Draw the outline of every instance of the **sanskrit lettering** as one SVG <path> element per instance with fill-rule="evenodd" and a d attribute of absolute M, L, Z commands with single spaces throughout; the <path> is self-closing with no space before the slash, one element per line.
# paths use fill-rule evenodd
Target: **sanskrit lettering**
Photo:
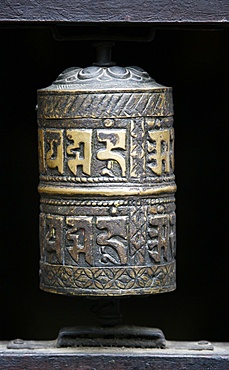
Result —
<path fill-rule="evenodd" d="M 62 263 L 62 234 L 64 218 L 61 216 L 47 215 L 46 218 L 46 226 L 44 222 L 43 225 L 47 227 L 45 227 L 44 238 L 44 246 L 46 253 L 46 261 L 50 263 Z M 43 222 L 43 220 L 41 217 L 41 222 Z"/>
<path fill-rule="evenodd" d="M 173 130 L 151 131 L 149 132 L 148 151 L 149 155 L 148 156 L 148 160 L 149 166 L 152 172 L 153 172 L 157 175 L 162 175 L 162 173 L 169 173 L 174 167 L 173 146 L 174 138 L 174 134 Z"/>
<path fill-rule="evenodd" d="M 102 255 L 101 262 L 107 263 L 109 262 L 113 264 L 120 265 L 118 264 L 125 265 L 127 262 L 127 236 L 126 227 L 127 219 L 124 215 L 119 217 L 97 217 L 96 224 L 97 228 L 104 231 L 98 234 L 97 238 L 97 242 L 101 247 L 101 251 Z"/>
<path fill-rule="evenodd" d="M 49 146 L 49 150 L 46 153 L 46 163 L 48 167 L 53 169 L 57 168 L 59 173 L 63 174 L 63 134 L 62 130 L 47 130 L 46 133 L 46 141 Z"/>
<path fill-rule="evenodd" d="M 51 175 L 56 175 L 56 170 L 62 175 L 64 174 L 69 176 L 73 174 L 78 177 L 85 176 L 93 176 L 98 177 L 101 170 L 101 176 L 115 176 L 120 172 L 122 176 L 126 176 L 126 129 L 97 129 L 69 129 L 65 130 L 49 129 L 50 130 L 39 129 L 38 134 L 39 156 L 39 167 L 41 173 L 47 173 Z M 97 169 L 98 160 L 107 167 L 99 170 Z M 114 167 L 116 167 L 113 172 Z"/>
<path fill-rule="evenodd" d="M 125 150 L 126 148 L 126 130 L 122 129 L 118 130 L 112 130 L 106 129 L 104 130 L 97 130 L 97 134 L 99 142 L 105 142 L 106 146 L 106 148 L 104 149 L 100 149 L 97 154 L 97 158 L 104 161 L 104 160 L 108 161 L 107 164 L 107 169 L 110 170 L 112 169 L 113 161 L 117 162 L 118 163 L 120 167 L 122 172 L 122 176 L 126 176 L 126 162 L 124 157 L 121 153 L 114 149 L 121 149 Z"/>
<path fill-rule="evenodd" d="M 157 263 L 161 263 L 165 261 L 167 262 L 168 261 L 167 250 L 169 242 L 169 220 L 168 215 L 162 216 L 164 215 L 159 215 L 161 216 L 150 216 L 149 218 L 149 222 L 150 226 L 148 230 L 148 231 L 150 238 L 148 241 L 148 251 L 151 258 Z"/>
<path fill-rule="evenodd" d="M 92 130 L 67 130 L 66 134 L 68 139 L 74 143 L 67 147 L 67 152 L 70 156 L 74 156 L 74 159 L 69 159 L 67 163 L 69 168 L 74 175 L 76 175 L 78 166 L 82 166 L 82 172 L 88 175 L 92 174 L 91 173 L 91 148 L 92 134 Z"/>
<path fill-rule="evenodd" d="M 93 265 L 92 236 L 93 238 L 92 223 L 92 217 L 77 216 L 79 217 L 66 217 L 66 224 L 71 227 L 66 233 L 66 238 L 71 241 L 73 241 L 73 245 L 67 248 L 69 253 L 73 260 L 77 263 L 79 262 L 79 255 L 84 253 L 85 260 L 89 265 Z"/>
<path fill-rule="evenodd" d="M 175 232 L 176 234 L 175 227 L 175 213 L 170 214 L 153 216 L 154 215 L 149 215 L 149 224 L 148 233 L 150 237 L 149 241 L 147 246 L 149 255 L 155 263 L 159 263 L 168 262 L 172 261 L 175 257 L 175 249 L 176 237 Z"/>

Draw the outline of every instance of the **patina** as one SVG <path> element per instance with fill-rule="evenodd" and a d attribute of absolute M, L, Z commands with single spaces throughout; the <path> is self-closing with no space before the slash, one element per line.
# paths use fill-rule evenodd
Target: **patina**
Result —
<path fill-rule="evenodd" d="M 120 67 L 112 65 L 104 66 L 94 65 L 86 68 L 73 67 L 64 71 L 50 87 L 38 91 L 39 160 L 40 170 L 40 179 L 39 190 L 41 197 L 40 232 L 41 261 L 40 266 L 40 285 L 42 289 L 51 292 L 70 295 L 105 296 L 139 295 L 171 291 L 175 289 L 175 211 L 174 194 L 176 190 L 174 179 L 174 142 L 172 89 L 156 83 L 146 72 L 137 67 Z"/>

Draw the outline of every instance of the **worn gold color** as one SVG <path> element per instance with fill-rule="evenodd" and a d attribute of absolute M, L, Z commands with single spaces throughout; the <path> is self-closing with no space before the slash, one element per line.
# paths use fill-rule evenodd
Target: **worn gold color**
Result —
<path fill-rule="evenodd" d="M 149 134 L 151 140 L 152 141 L 148 143 L 149 160 L 151 161 L 150 167 L 152 171 L 158 175 L 162 175 L 164 169 L 165 174 L 170 172 L 170 161 L 172 164 L 172 169 L 173 167 L 173 157 L 174 155 L 172 151 L 171 153 L 171 143 L 170 145 L 172 135 L 170 135 L 170 131 L 168 130 L 164 130 L 162 131 L 150 131 Z M 155 164 L 152 164 L 153 160 Z"/>
<path fill-rule="evenodd" d="M 83 145 L 83 158 L 80 158 L 80 154 L 79 151 L 75 152 L 75 158 L 73 159 L 69 159 L 68 162 L 68 166 L 71 171 L 75 175 L 77 174 L 77 170 L 78 166 L 82 166 L 82 172 L 88 175 L 92 174 L 91 173 L 91 152 L 92 134 L 92 130 L 67 130 L 66 133 L 67 134 L 67 138 L 71 141 L 73 141 L 73 144 L 68 146 L 67 149 L 67 153 L 70 156 L 74 155 L 74 150 L 78 150 L 79 150 L 80 149 L 80 145 Z"/>
<path fill-rule="evenodd" d="M 122 176 L 126 176 L 126 164 L 125 159 L 117 150 L 115 151 L 114 149 L 121 149 L 126 150 L 126 130 L 112 130 L 108 129 L 106 130 L 97 130 L 97 134 L 99 142 L 105 142 L 106 144 L 106 149 L 100 149 L 97 154 L 97 158 L 100 160 L 106 160 L 107 162 L 107 167 L 108 171 L 103 171 L 102 173 L 103 175 L 108 174 L 109 176 L 109 170 L 111 170 L 113 161 L 115 161 L 119 164 L 121 168 L 121 172 Z"/>
<path fill-rule="evenodd" d="M 86 187 L 82 186 L 78 187 L 65 187 L 49 186 L 39 187 L 38 189 L 40 193 L 52 194 L 79 195 L 92 195 L 97 196 L 95 195 L 108 196 L 139 196 L 156 195 L 164 193 L 172 193 L 176 191 L 176 185 L 167 186 L 159 186 L 152 188 L 145 188 L 138 186 L 139 187 L 128 186 L 130 187 L 124 186 L 120 187 L 114 186 L 109 188 L 101 187 Z"/>
<path fill-rule="evenodd" d="M 45 166 L 44 149 L 44 133 L 42 129 L 38 129 L 38 147 L 39 165 L 39 169 L 40 173 L 43 173 L 45 170 Z"/>
<path fill-rule="evenodd" d="M 57 168 L 58 172 L 63 175 L 63 134 L 62 130 L 47 130 L 46 133 L 46 139 L 48 146 L 49 144 L 49 149 L 46 153 L 46 158 L 45 156 L 47 166 L 52 169 Z"/>
<path fill-rule="evenodd" d="M 176 190 L 174 179 L 174 143 L 172 89 L 157 84 L 145 71 L 135 67 L 124 68 L 115 66 L 105 67 L 92 66 L 87 68 L 74 68 L 64 71 L 50 87 L 38 91 L 39 160 L 40 178 L 39 190 L 41 198 L 40 233 L 40 250 L 41 256 L 40 285 L 43 290 L 62 294 L 94 296 L 116 296 L 167 292 L 175 289 L 175 260 L 176 238 L 174 194 Z"/>

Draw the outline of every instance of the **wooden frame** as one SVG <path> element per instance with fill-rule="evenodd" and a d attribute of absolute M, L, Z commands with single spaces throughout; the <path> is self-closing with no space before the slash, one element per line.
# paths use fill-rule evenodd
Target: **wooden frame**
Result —
<path fill-rule="evenodd" d="M 110 0 L 98 2 L 90 0 L 73 1 L 51 0 L 44 2 L 42 0 L 18 1 L 3 0 L 0 9 L 0 27 L 30 27 L 45 26 L 54 24 L 63 25 L 73 25 L 102 24 L 143 25 L 155 25 L 159 27 L 171 27 L 175 28 L 188 27 L 215 27 L 219 28 L 228 26 L 229 18 L 229 2 L 225 0 L 200 0 L 196 1 L 182 0 L 160 0 L 156 2 L 152 0 L 146 0 L 143 7 L 141 2 L 135 0 L 129 1 L 116 1 Z M 6 349 L 6 343 L 2 342 L 0 346 L 0 367 L 11 370 L 20 368 L 47 369 L 68 367 L 70 369 L 82 368 L 117 369 L 123 368 L 128 369 L 136 368 L 141 369 L 145 368 L 166 370 L 184 368 L 188 370 L 199 370 L 205 368 L 221 370 L 229 369 L 229 344 L 213 344 L 215 350 L 190 350 L 191 343 L 183 342 L 181 347 L 175 342 L 170 342 L 170 349 L 164 350 L 132 350 L 114 349 L 110 350 L 104 349 L 69 349 L 63 350 L 51 348 L 44 342 L 40 349 L 26 350 L 27 349 L 12 350 Z"/>
<path fill-rule="evenodd" d="M 27 369 L 62 369 L 66 368 L 70 369 L 98 369 L 103 370 L 107 369 L 111 370 L 120 369 L 130 370 L 132 369 L 169 370 L 173 369 L 200 370 L 204 369 L 219 370 L 227 370 L 229 367 L 229 344 L 221 344 L 213 343 L 215 350 L 193 350 L 198 347 L 198 343 L 184 342 L 168 342 L 168 348 L 163 350 L 153 349 L 134 349 L 114 348 L 110 349 L 102 348 L 77 348 L 55 349 L 52 342 L 39 342 L 40 349 L 29 349 L 11 350 L 7 349 L 5 344 L 0 344 L 0 364 L 1 368 L 6 370 Z"/>
<path fill-rule="evenodd" d="M 2 0 L 0 10 L 0 22 L 8 22 L 14 24 L 25 22 L 30 24 L 39 23 L 49 23 L 53 22 L 64 23 L 101 23 L 99 22 L 108 23 L 146 23 L 175 24 L 179 25 L 196 23 L 224 25 L 228 22 L 229 12 L 229 4 L 227 0 L 197 0 L 193 1 L 185 0 L 160 0 L 156 1 L 150 0 L 146 0 L 143 4 L 137 0 L 131 1 L 129 0 L 125 1 L 119 0 L 115 1 L 109 0 L 97 2 L 98 1 L 86 0 L 74 1 L 68 0 L 64 2 L 61 0 L 49 0 L 45 2 L 41 0 L 36 1 L 30 0 L 28 1 Z"/>

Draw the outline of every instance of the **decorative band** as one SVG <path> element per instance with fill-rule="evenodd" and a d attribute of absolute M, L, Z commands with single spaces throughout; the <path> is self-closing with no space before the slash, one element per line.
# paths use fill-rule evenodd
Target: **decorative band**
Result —
<path fill-rule="evenodd" d="M 104 296 L 136 295 L 160 293 L 175 290 L 175 261 L 168 264 L 148 266 L 128 267 L 95 267 L 89 268 L 74 266 L 53 265 L 41 262 L 40 288 L 44 290 L 56 293 L 69 295 Z"/>
<path fill-rule="evenodd" d="M 123 206 L 132 205 L 132 200 L 127 199 L 125 200 L 120 199 L 104 200 L 98 200 L 92 199 L 94 200 L 86 199 L 58 199 L 46 198 L 45 196 L 40 199 L 41 204 L 47 204 L 54 205 L 67 206 L 71 205 L 82 206 L 90 206 L 94 207 L 103 206 L 118 206 L 122 205 Z M 172 203 L 175 202 L 175 198 L 176 197 L 172 196 L 171 197 L 155 198 L 147 198 L 146 200 L 146 204 L 149 205 Z M 141 205 L 140 201 L 138 201 L 137 205 Z"/>
<path fill-rule="evenodd" d="M 87 93 L 64 91 L 47 92 L 44 94 L 41 90 L 38 94 L 38 118 L 54 119 L 77 118 L 118 118 L 137 117 L 160 116 L 169 116 L 173 115 L 172 94 L 170 90 L 157 92 L 159 91 L 152 89 L 151 91 L 141 92 L 143 91 L 119 92 L 115 91 L 111 93 L 107 92 L 94 93 L 86 92 Z"/>
<path fill-rule="evenodd" d="M 121 177 L 104 177 L 106 176 L 100 177 L 83 177 L 63 176 L 58 176 L 40 175 L 40 179 L 41 181 L 52 182 L 60 182 L 81 183 L 95 183 L 106 182 L 110 183 L 119 182 L 127 182 L 128 180 L 127 178 Z M 170 176 L 166 176 L 166 178 L 148 177 L 144 179 L 145 182 L 158 183 L 162 182 L 166 179 L 167 182 L 174 181 L 176 176 L 172 175 Z"/>
<path fill-rule="evenodd" d="M 166 185 L 149 188 L 150 187 L 141 187 L 143 186 L 135 187 L 128 186 L 116 187 L 114 186 L 109 188 L 103 187 L 83 187 L 85 186 L 77 187 L 70 187 L 39 185 L 38 189 L 39 193 L 43 194 L 47 194 L 72 195 L 80 195 L 103 196 L 139 196 L 156 195 L 164 193 L 175 193 L 177 188 L 176 185 Z"/>

